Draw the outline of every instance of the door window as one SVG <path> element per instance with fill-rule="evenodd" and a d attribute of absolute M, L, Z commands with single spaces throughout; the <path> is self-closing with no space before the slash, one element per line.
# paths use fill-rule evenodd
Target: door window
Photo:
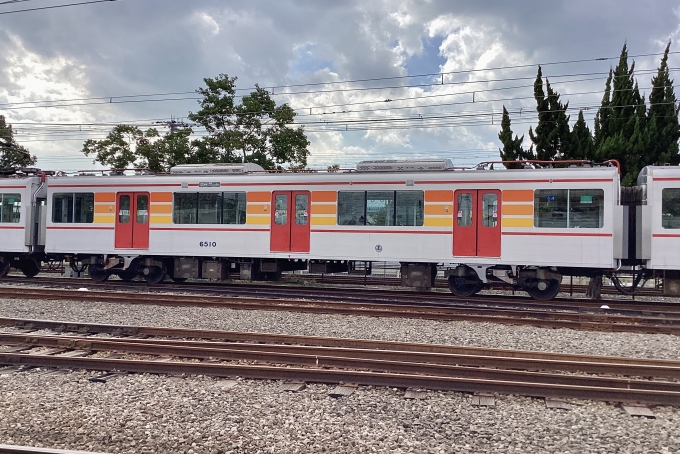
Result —
<path fill-rule="evenodd" d="M 295 214 L 295 225 L 307 225 L 308 221 L 308 195 L 297 194 L 295 199 L 296 203 Z"/>
<path fill-rule="evenodd" d="M 498 205 L 497 194 L 488 193 L 482 195 L 482 226 L 487 227 L 496 227 L 498 222 L 498 212 L 497 214 Z"/>
<path fill-rule="evenodd" d="M 458 204 L 457 221 L 457 225 L 461 227 L 467 227 L 472 225 L 472 194 L 468 193 L 462 193 L 458 195 Z"/>
<path fill-rule="evenodd" d="M 147 195 L 137 195 L 136 218 L 136 222 L 139 224 L 145 224 L 148 222 L 149 210 L 149 204 Z"/>
<path fill-rule="evenodd" d="M 284 194 L 277 194 L 275 200 L 275 225 L 283 225 L 287 224 L 287 220 L 288 196 Z"/>
<path fill-rule="evenodd" d="M 122 224 L 129 223 L 130 219 L 131 200 L 129 195 L 121 195 L 120 198 L 119 211 L 119 215 L 118 222 Z"/>

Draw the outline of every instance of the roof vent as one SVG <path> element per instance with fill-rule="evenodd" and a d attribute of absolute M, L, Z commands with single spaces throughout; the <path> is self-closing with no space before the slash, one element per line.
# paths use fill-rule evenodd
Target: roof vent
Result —
<path fill-rule="evenodd" d="M 227 163 L 223 164 L 187 164 L 175 166 L 170 169 L 170 174 L 187 175 L 193 175 L 218 174 L 222 175 L 229 174 L 241 174 L 253 172 L 264 171 L 264 170 L 260 165 L 252 163 Z"/>
<path fill-rule="evenodd" d="M 433 159 L 431 160 L 375 160 L 358 162 L 356 170 L 362 172 L 412 172 L 453 170 L 453 162 L 449 159 Z"/>

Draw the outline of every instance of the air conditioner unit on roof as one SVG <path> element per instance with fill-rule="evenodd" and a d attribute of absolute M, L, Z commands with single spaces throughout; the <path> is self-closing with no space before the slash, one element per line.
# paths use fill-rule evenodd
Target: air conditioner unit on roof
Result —
<path fill-rule="evenodd" d="M 425 159 L 421 160 L 380 160 L 362 161 L 357 164 L 357 171 L 374 172 L 410 172 L 433 171 L 441 171 L 454 169 L 453 162 L 449 159 Z"/>
<path fill-rule="evenodd" d="M 186 175 L 213 174 L 241 174 L 253 172 L 264 171 L 264 170 L 260 165 L 252 163 L 220 163 L 218 164 L 187 164 L 175 166 L 170 169 L 170 174 Z"/>

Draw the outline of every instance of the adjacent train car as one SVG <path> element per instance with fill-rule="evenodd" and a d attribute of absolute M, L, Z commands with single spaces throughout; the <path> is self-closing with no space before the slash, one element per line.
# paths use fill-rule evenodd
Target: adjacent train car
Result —
<path fill-rule="evenodd" d="M 0 277 L 7 275 L 11 267 L 18 268 L 27 276 L 31 277 L 36 275 L 40 270 L 45 240 L 44 222 L 40 221 L 45 216 L 44 181 L 44 176 L 40 175 L 38 169 L 19 169 L 5 172 L 0 178 Z"/>
<path fill-rule="evenodd" d="M 179 166 L 169 175 L 49 176 L 46 254 L 66 255 L 89 266 L 91 277 L 104 280 L 112 273 L 129 280 L 141 273 L 149 282 L 159 282 L 167 275 L 176 280 L 238 276 L 242 278 L 277 277 L 282 271 L 308 268 L 314 272 L 344 272 L 355 262 L 391 261 L 402 262 L 402 281 L 409 286 L 430 287 L 438 266 L 445 266 L 451 290 L 458 295 L 472 295 L 488 283 L 499 282 L 527 291 L 536 299 L 554 298 L 563 275 L 592 275 L 616 268 L 621 254 L 621 212 L 619 205 L 619 179 L 616 167 L 584 167 L 549 169 L 487 170 L 453 170 L 450 161 L 373 161 L 361 163 L 353 171 L 268 173 L 254 164 Z"/>
<path fill-rule="evenodd" d="M 637 240 L 640 245 L 638 249 L 638 256 L 642 261 L 642 267 L 647 270 L 652 270 L 655 277 L 663 278 L 665 293 L 669 295 L 680 295 L 680 167 L 674 166 L 647 166 L 641 170 L 638 181 L 642 196 L 641 205 L 641 215 L 637 222 L 640 232 Z"/>

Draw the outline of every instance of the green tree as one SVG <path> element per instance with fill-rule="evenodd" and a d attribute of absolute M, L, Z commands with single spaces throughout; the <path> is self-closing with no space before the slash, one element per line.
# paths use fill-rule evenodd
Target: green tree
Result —
<path fill-rule="evenodd" d="M 304 168 L 307 163 L 309 141 L 307 139 L 302 127 L 294 128 L 290 127 L 294 122 L 295 112 L 286 104 L 278 105 L 272 100 L 268 91 L 256 85 L 255 90 L 248 95 L 242 97 L 240 104 L 235 103 L 235 86 L 236 78 L 221 73 L 216 79 L 209 78 L 203 79 L 207 87 L 196 90 L 204 97 L 199 103 L 201 108 L 198 112 L 189 114 L 189 119 L 205 127 L 209 135 L 203 138 L 198 146 L 207 153 L 215 156 L 217 162 L 254 162 L 267 169 L 280 168 L 287 166 L 294 168 Z"/>
<path fill-rule="evenodd" d="M 571 134 L 569 128 L 569 118 L 566 114 L 569 105 L 560 103 L 560 95 L 552 89 L 548 79 L 546 79 L 546 90 L 543 89 L 542 71 L 540 65 L 534 85 L 534 95 L 537 105 L 538 123 L 535 129 L 530 128 L 529 133 L 530 138 L 535 148 L 536 159 L 550 161 L 570 157 L 570 146 Z"/>
<path fill-rule="evenodd" d="M 609 76 L 605 84 L 605 91 L 601 102 L 601 106 L 596 115 L 594 122 L 594 145 L 596 150 L 600 149 L 602 144 L 608 135 L 609 127 L 609 119 L 611 115 L 611 87 L 613 76 L 613 70 L 610 66 Z M 597 159 L 602 159 L 598 155 Z"/>
<path fill-rule="evenodd" d="M 572 130 L 571 147 L 571 159 L 577 159 L 594 160 L 594 154 L 595 148 L 592 134 L 585 121 L 582 109 L 579 112 L 578 118 Z"/>
<path fill-rule="evenodd" d="M 27 149 L 16 142 L 15 133 L 11 125 L 7 123 L 4 116 L 0 114 L 0 169 L 8 169 L 32 166 L 37 162 L 37 158 L 31 154 Z"/>
<path fill-rule="evenodd" d="M 628 68 L 628 59 L 627 44 L 624 44 L 617 67 L 613 70 L 613 89 L 610 100 L 606 99 L 607 91 L 599 112 L 599 123 L 596 123 L 596 154 L 599 160 L 616 159 L 621 165 L 621 179 L 623 185 L 629 186 L 636 182 L 638 172 L 645 160 L 644 156 L 646 148 L 647 136 L 645 132 L 646 122 L 646 106 L 634 77 L 635 62 Z M 609 110 L 608 117 L 602 114 L 605 109 Z"/>
<path fill-rule="evenodd" d="M 214 162 L 214 156 L 201 155 L 198 148 L 189 139 L 192 132 L 191 128 L 186 128 L 172 131 L 161 137 L 157 129 L 151 128 L 145 131 L 135 126 L 121 124 L 114 127 L 105 139 L 99 140 L 88 139 L 83 146 L 82 152 L 87 156 L 94 156 L 94 161 L 114 169 L 137 168 L 145 168 L 157 173 L 166 172 L 172 167 L 179 164 Z"/>
<path fill-rule="evenodd" d="M 654 164 L 661 165 L 667 163 L 675 165 L 680 162 L 678 146 L 678 139 L 680 139 L 680 127 L 678 121 L 679 107 L 674 93 L 673 82 L 670 77 L 667 61 L 671 42 L 669 41 L 663 56 L 656 76 L 652 78 L 652 90 L 649 97 L 650 104 L 648 113 L 646 129 L 646 138 L 648 145 L 647 155 L 644 164 Z"/>
<path fill-rule="evenodd" d="M 503 105 L 503 115 L 501 123 L 501 130 L 497 136 L 503 145 L 503 148 L 499 148 L 501 161 L 516 161 L 528 158 L 525 150 L 523 149 L 522 144 L 525 135 L 519 137 L 515 135 L 513 140 L 513 132 L 511 128 L 511 121 L 507 109 Z M 505 168 L 521 168 L 521 164 L 506 163 Z"/>

